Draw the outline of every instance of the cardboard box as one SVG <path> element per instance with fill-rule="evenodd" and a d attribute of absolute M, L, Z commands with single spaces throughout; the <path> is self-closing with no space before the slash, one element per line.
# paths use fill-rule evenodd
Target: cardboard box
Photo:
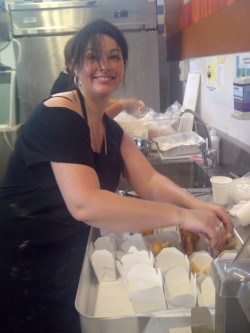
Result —
<path fill-rule="evenodd" d="M 89 252 L 88 252 L 91 263 L 97 278 L 99 282 L 103 281 L 107 282 L 108 281 L 116 281 L 116 272 L 115 257 L 116 249 L 115 242 L 113 238 L 109 236 L 103 236 L 97 238 L 95 242 L 91 242 L 89 248 Z"/>

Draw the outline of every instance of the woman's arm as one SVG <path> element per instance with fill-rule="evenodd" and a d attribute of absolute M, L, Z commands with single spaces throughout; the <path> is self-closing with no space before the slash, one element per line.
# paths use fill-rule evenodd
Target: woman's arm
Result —
<path fill-rule="evenodd" d="M 174 225 L 197 233 L 204 237 L 210 239 L 210 246 L 218 250 L 224 244 L 225 236 L 223 232 L 216 232 L 216 227 L 221 223 L 216 215 L 211 211 L 202 211 L 185 209 L 169 203 L 156 202 L 147 200 L 136 199 L 120 196 L 115 193 L 100 189 L 98 179 L 95 172 L 92 168 L 81 165 L 52 162 L 52 167 L 59 187 L 69 211 L 76 220 L 84 222 L 92 226 L 110 231 L 130 231 L 134 232 L 146 229 L 161 228 Z"/>
<path fill-rule="evenodd" d="M 124 133 L 122 144 L 122 152 L 125 163 L 125 173 L 128 180 L 140 197 L 150 200 L 161 202 L 167 202 L 184 208 L 198 210 L 209 210 L 215 213 L 218 218 L 223 222 L 227 232 L 232 233 L 233 229 L 231 220 L 225 208 L 202 201 L 190 194 L 184 189 L 177 185 L 168 178 L 155 171 L 155 170 L 145 157 L 135 146 L 132 140 Z M 140 168 L 141 172 L 136 171 Z"/>
<path fill-rule="evenodd" d="M 159 228 L 170 226 L 179 226 L 184 229 L 195 232 L 202 236 L 211 240 L 210 247 L 218 249 L 224 244 L 225 236 L 224 227 L 220 232 L 216 232 L 216 228 L 220 223 L 222 219 L 209 205 L 204 205 L 185 191 L 165 177 L 161 176 L 154 170 L 131 140 L 124 137 L 122 145 L 122 154 L 125 159 L 126 171 L 129 179 L 137 192 L 143 199 L 136 199 L 120 196 L 115 193 L 100 189 L 99 181 L 94 169 L 90 167 L 78 164 L 58 163 L 52 162 L 51 164 L 59 187 L 69 211 L 75 219 L 96 227 L 112 231 L 130 231 L 134 232 L 146 229 Z M 128 161 L 126 155 L 132 155 L 134 162 L 131 162 L 132 166 L 127 166 Z M 137 170 L 137 175 L 131 175 L 132 172 Z M 131 149 L 130 154 L 126 150 Z"/>
<path fill-rule="evenodd" d="M 121 111 L 125 111 L 128 113 L 133 115 L 138 118 L 145 112 L 145 105 L 143 101 L 133 98 L 130 98 L 126 99 L 110 99 L 109 103 L 105 111 L 111 118 L 113 118 L 118 115 Z"/>

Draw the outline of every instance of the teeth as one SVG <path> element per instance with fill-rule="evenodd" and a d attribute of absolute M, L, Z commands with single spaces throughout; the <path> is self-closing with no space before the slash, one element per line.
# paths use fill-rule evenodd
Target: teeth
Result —
<path fill-rule="evenodd" d="M 112 79 L 109 77 L 98 77 L 97 79 L 101 81 L 108 81 Z"/>

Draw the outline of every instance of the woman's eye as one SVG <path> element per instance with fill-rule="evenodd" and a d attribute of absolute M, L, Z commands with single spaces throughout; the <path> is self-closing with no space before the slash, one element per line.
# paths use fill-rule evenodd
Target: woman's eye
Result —
<path fill-rule="evenodd" d="M 119 55 L 110 55 L 110 59 L 114 61 L 119 61 L 121 59 Z"/>
<path fill-rule="evenodd" d="M 87 60 L 92 61 L 97 61 L 98 60 L 98 56 L 94 54 L 88 54 L 87 56 Z"/>

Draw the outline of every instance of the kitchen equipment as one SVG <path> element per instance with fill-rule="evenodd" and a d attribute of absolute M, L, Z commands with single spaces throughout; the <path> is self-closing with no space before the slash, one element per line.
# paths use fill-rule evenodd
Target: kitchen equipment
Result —
<path fill-rule="evenodd" d="M 170 332 L 172 328 L 180 327 L 191 326 L 192 322 L 191 314 L 192 310 L 190 306 L 175 308 L 167 308 L 160 310 L 141 312 L 134 309 L 128 295 L 124 283 L 119 273 L 117 279 L 111 282 L 103 282 L 99 283 L 91 264 L 89 249 L 93 249 L 91 245 L 101 236 L 108 235 L 107 231 L 91 228 L 80 278 L 75 303 L 76 308 L 80 315 L 82 332 L 100 333 L 118 333 L 140 333 L 145 332 L 146 325 L 154 318 L 158 321 L 164 320 L 164 328 L 152 330 L 148 332 Z M 178 235 L 175 227 L 170 227 L 157 230 L 146 235 L 143 242 L 149 250 L 151 245 L 156 239 L 160 245 L 163 242 L 169 241 L 174 247 L 178 246 Z M 119 254 L 119 262 L 122 263 L 120 254 L 121 244 L 127 243 L 126 249 L 128 250 L 131 242 L 126 242 L 128 239 L 125 234 L 117 233 L 110 234 L 115 240 Z M 207 310 L 213 317 L 215 312 L 214 303 L 210 307 L 204 306 L 202 308 Z M 151 302 L 151 298 L 145 294 L 144 303 Z M 204 250 L 204 245 L 199 242 L 198 246 L 198 250 Z M 204 332 L 200 330 L 196 326 L 197 332 Z M 197 304 L 195 309 L 201 309 Z M 162 258 L 163 260 L 164 254 L 164 247 Z M 173 262 L 177 263 L 177 259 Z M 241 332 L 240 330 L 233 332 Z M 142 283 L 141 288 L 144 288 Z M 136 234 L 130 236 L 136 236 Z"/>
<path fill-rule="evenodd" d="M 0 122 L 0 132 L 4 130 L 8 130 L 16 124 L 16 72 L 15 70 L 11 70 L 5 69 L 7 70 L 1 70 L 0 73 L 0 99 L 1 103 Z"/>
<path fill-rule="evenodd" d="M 157 137 L 171 135 L 176 133 L 178 128 L 179 118 L 169 119 L 148 119 L 144 118 L 132 120 L 131 117 L 127 120 L 120 117 L 116 117 L 115 119 L 128 135 L 132 138 L 136 137 L 146 139 L 152 140 Z"/>
<path fill-rule="evenodd" d="M 80 1 L 49 2 L 33 3 L 9 4 L 9 8 L 15 45 L 15 49 L 18 95 L 20 107 L 21 120 L 25 120 L 36 105 L 44 98 L 48 96 L 53 83 L 59 73 L 64 67 L 64 59 L 63 52 L 65 44 L 70 37 L 87 23 L 98 18 L 106 19 L 122 30 L 128 42 L 129 50 L 129 59 L 126 71 L 125 84 L 111 97 L 133 97 L 141 99 L 150 107 L 160 112 L 159 65 L 159 54 L 156 7 L 156 1 L 134 0 L 107 0 L 89 1 Z"/>
<path fill-rule="evenodd" d="M 0 128 L 0 157 L 0 184 L 2 181 L 7 167 L 8 161 L 8 160 L 12 151 L 19 131 L 22 125 L 23 124 L 19 124 L 12 127 L 10 127 Z"/>
<path fill-rule="evenodd" d="M 9 44 L 10 40 L 10 19 L 9 14 L 6 9 L 4 3 L 0 2 L 0 51 L 1 51 Z M 0 64 L 1 66 L 1 62 Z"/>
<path fill-rule="evenodd" d="M 223 256 L 223 252 L 212 264 L 212 273 L 216 291 L 215 320 L 215 333 L 233 333 L 237 332 L 244 333 L 250 333 L 250 255 L 250 235 L 242 247 L 235 259 L 229 256 Z"/>
<path fill-rule="evenodd" d="M 180 133 L 167 136 L 158 137 L 153 139 L 157 146 L 162 158 L 169 158 L 181 156 L 191 155 L 200 153 L 199 144 L 200 142 L 205 141 L 197 133 L 193 132 L 187 132 L 183 133 Z"/>
<path fill-rule="evenodd" d="M 91 230 L 81 274 L 75 304 L 80 316 L 82 332 L 100 333 L 118 333 L 135 333 L 144 332 L 147 322 L 154 318 L 160 319 L 164 317 L 166 323 L 164 327 L 165 332 L 169 332 L 166 328 L 171 328 L 191 325 L 191 308 L 169 309 L 146 313 L 137 314 L 133 308 L 131 303 L 128 298 L 123 284 L 120 278 L 116 281 L 107 283 L 98 283 L 90 261 L 88 252 L 91 242 L 95 241 L 100 235 L 100 230 L 91 227 Z M 159 331 L 154 330 L 154 332 L 163 332 Z"/>
<path fill-rule="evenodd" d="M 152 141 L 140 138 L 134 138 L 133 140 L 137 147 L 141 150 L 144 155 L 147 155 L 152 149 Z"/>

